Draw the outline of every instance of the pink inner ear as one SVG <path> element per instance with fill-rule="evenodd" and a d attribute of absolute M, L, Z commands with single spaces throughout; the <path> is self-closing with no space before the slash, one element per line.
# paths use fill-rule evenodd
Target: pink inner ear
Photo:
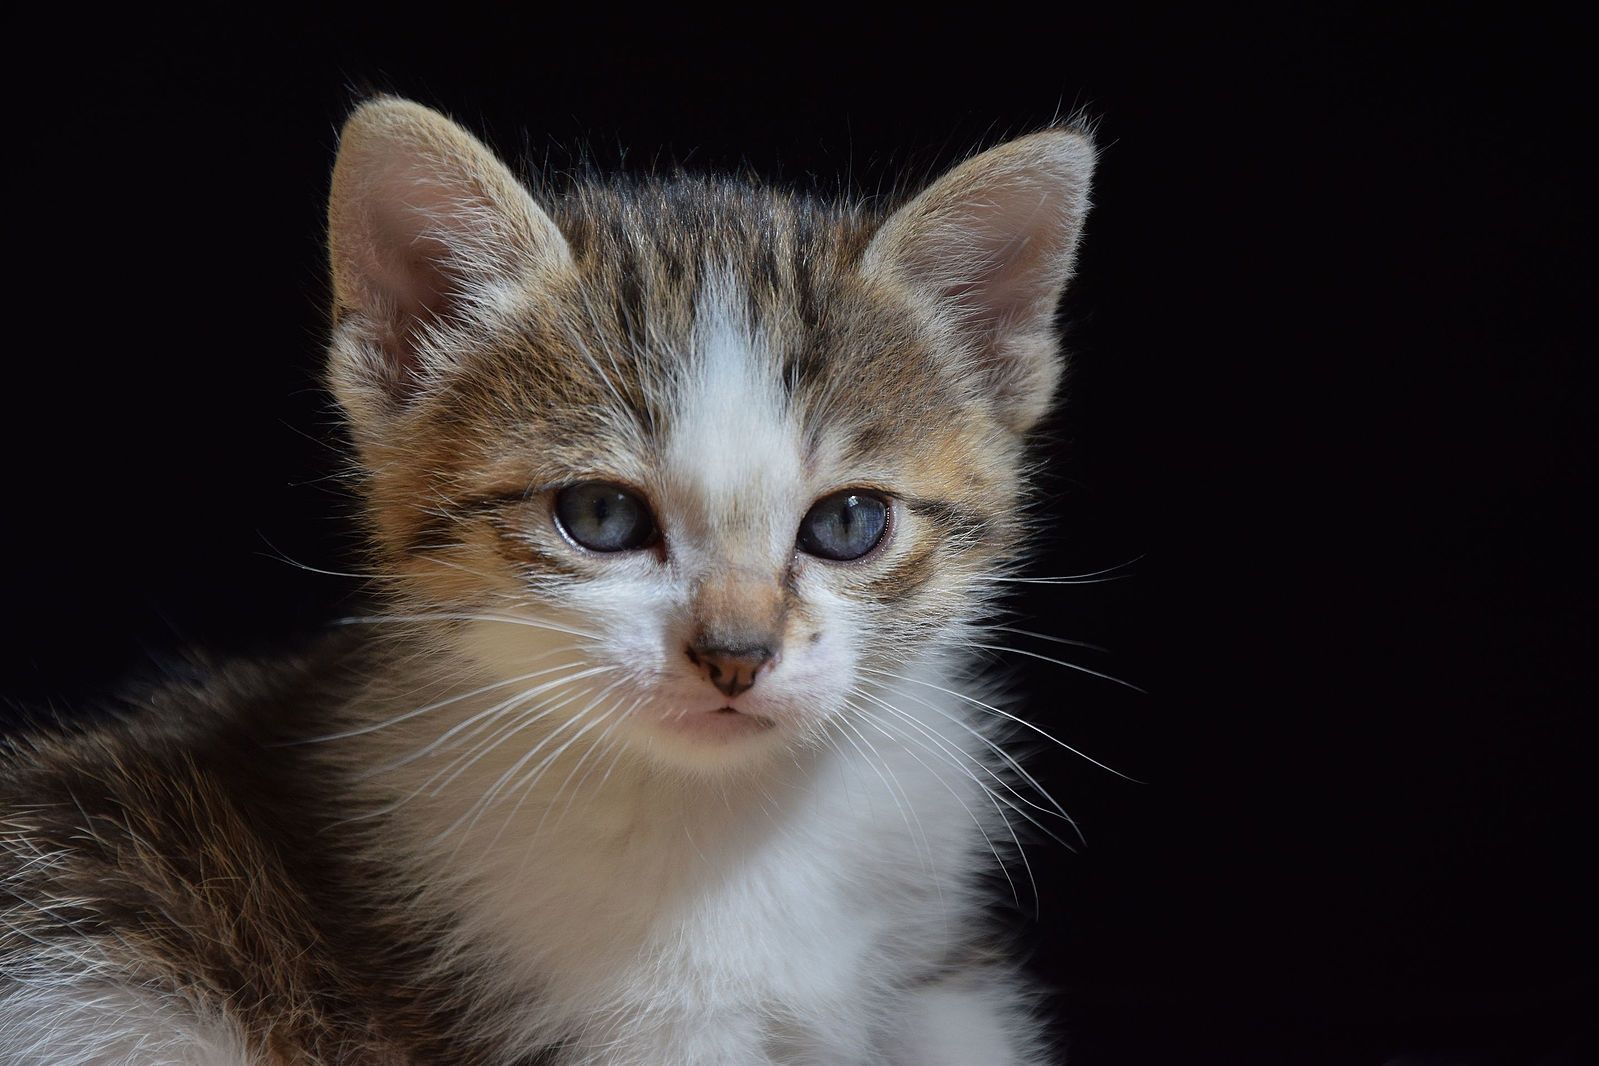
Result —
<path fill-rule="evenodd" d="M 965 341 L 963 356 L 972 361 L 1002 421 L 1023 431 L 1045 412 L 1060 371 L 1053 314 L 1069 276 L 1093 164 L 1092 148 L 1082 136 L 1060 131 L 1047 131 L 997 147 L 962 164 L 891 216 L 868 250 L 868 267 L 885 271 L 898 281 L 937 299 Z"/>
<path fill-rule="evenodd" d="M 461 283 L 446 267 L 449 251 L 442 241 L 435 237 L 413 234 L 407 236 L 400 234 L 376 243 L 371 252 L 373 259 L 371 276 L 382 309 L 374 308 L 381 317 L 382 346 L 398 382 L 416 377 L 420 371 L 417 343 L 420 332 L 430 324 L 446 320 L 452 315 Z"/>
<path fill-rule="evenodd" d="M 450 264 L 463 253 L 454 245 L 473 242 L 472 227 L 485 224 L 485 206 L 465 175 L 448 175 L 403 157 L 383 161 L 383 169 L 366 185 L 357 207 L 362 216 L 353 229 L 355 247 L 348 249 L 364 305 L 354 308 L 370 317 L 381 331 L 379 340 L 396 385 L 415 379 L 422 372 L 418 351 L 419 334 L 431 324 L 444 322 L 456 314 L 464 280 Z"/>
<path fill-rule="evenodd" d="M 953 283 L 944 289 L 941 299 L 957 307 L 966 328 L 997 334 L 1017 325 L 1030 316 L 1052 313 L 1059 290 L 1047 277 L 1039 277 L 1036 270 L 1021 269 L 1003 250 L 995 256 L 996 261 L 1005 264 L 979 274 L 975 279 Z"/>
<path fill-rule="evenodd" d="M 1077 228 L 1065 192 L 1043 183 L 1019 183 L 988 189 L 984 201 L 954 209 L 932 229 L 925 254 L 943 260 L 932 273 L 952 278 L 942 295 L 962 309 L 973 327 L 1000 331 L 1032 316 L 1051 316 L 1069 271 L 1071 245 Z"/>
<path fill-rule="evenodd" d="M 344 128 L 330 196 L 329 231 L 334 287 L 342 327 L 350 334 L 351 374 L 398 397 L 412 391 L 453 356 L 446 345 L 433 353 L 425 341 L 430 327 L 467 324 L 475 315 L 478 297 L 503 282 L 522 282 L 570 263 L 564 236 L 513 175 L 482 142 L 441 114 L 405 101 L 381 97 L 358 108 Z"/>

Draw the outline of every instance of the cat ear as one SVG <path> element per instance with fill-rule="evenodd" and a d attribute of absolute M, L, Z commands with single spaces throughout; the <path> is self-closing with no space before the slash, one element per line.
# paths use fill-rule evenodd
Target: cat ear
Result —
<path fill-rule="evenodd" d="M 870 244 L 863 260 L 867 272 L 905 286 L 932 303 L 936 314 L 951 325 L 965 357 L 972 361 L 1002 421 L 1017 433 L 1027 430 L 1046 412 L 1061 371 L 1054 318 L 1060 296 L 1072 272 L 1075 250 L 1086 211 L 1095 154 L 1090 138 L 1080 132 L 1054 128 L 1014 140 L 968 159 L 888 218 Z"/>
<path fill-rule="evenodd" d="M 530 278 L 570 264 L 570 250 L 557 227 L 492 151 L 444 115 L 409 101 L 385 96 L 363 104 L 349 117 L 342 130 L 329 203 L 329 237 L 336 320 L 341 330 L 356 332 L 361 344 L 336 346 L 334 352 L 372 364 L 355 369 L 376 373 L 393 397 L 403 396 L 423 378 L 440 354 L 425 342 L 431 330 L 468 321 L 494 306 L 496 299 Z"/>

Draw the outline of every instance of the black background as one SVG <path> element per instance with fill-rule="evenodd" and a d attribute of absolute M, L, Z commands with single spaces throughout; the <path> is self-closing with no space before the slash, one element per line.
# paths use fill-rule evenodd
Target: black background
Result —
<path fill-rule="evenodd" d="M 338 122 L 359 91 L 389 88 L 446 109 L 505 152 L 537 163 L 740 168 L 805 187 L 870 194 L 1080 107 L 1096 118 L 1104 152 L 1078 280 L 1065 306 L 1075 364 L 1068 398 L 1050 430 L 1049 535 L 1032 573 L 1058 576 L 1137 561 L 1118 582 L 1027 588 L 1015 602 L 1027 628 L 1107 645 L 1106 656 L 1015 636 L 1015 645 L 1137 681 L 1147 697 L 1025 656 L 1001 655 L 1031 716 L 1138 785 L 1063 753 L 1038 751 L 1041 774 L 1085 829 L 1087 848 L 1031 847 L 1038 916 L 1024 878 L 1025 935 L 1076 1063 L 1556 1063 L 1590 1047 L 1594 998 L 1589 815 L 1595 625 L 1592 544 L 1578 522 L 1593 494 L 1592 254 L 1576 233 L 1590 218 L 1594 176 L 1578 162 L 1593 129 L 1578 24 L 1526 19 L 1100 15 L 1047 20 L 969 10 L 936 27 L 916 21 L 531 19 L 375 36 L 376 12 L 365 23 L 13 26 L 10 108 L 5 394 L 7 635 L 0 691 L 20 705 L 67 709 L 188 643 L 234 652 L 277 646 L 349 607 L 355 584 L 288 563 L 343 571 L 354 558 L 332 414 L 317 381 L 325 308 L 321 213 Z"/>

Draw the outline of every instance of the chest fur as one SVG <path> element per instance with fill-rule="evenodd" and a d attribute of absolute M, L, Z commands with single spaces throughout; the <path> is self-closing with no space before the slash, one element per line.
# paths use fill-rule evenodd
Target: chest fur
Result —
<path fill-rule="evenodd" d="M 870 1000 L 935 963 L 971 915 L 984 801 L 968 764 L 977 765 L 949 718 L 929 716 L 934 755 L 885 746 L 818 750 L 752 779 L 706 783 L 662 778 L 622 768 L 601 779 L 554 767 L 525 795 L 479 812 L 471 784 L 418 806 L 400 826 L 421 882 L 435 885 L 435 903 L 454 912 L 462 952 L 480 956 L 506 996 L 536 998 L 538 1027 L 546 1035 L 568 1033 L 596 1016 L 648 1012 L 665 1006 L 824 1018 Z"/>

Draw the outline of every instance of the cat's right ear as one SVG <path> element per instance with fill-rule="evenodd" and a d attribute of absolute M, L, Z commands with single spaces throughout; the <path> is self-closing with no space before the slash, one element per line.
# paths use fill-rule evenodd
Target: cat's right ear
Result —
<path fill-rule="evenodd" d="M 391 401 L 407 399 L 449 359 L 449 343 L 437 344 L 452 325 L 469 324 L 516 292 L 572 262 L 569 247 L 554 223 L 491 150 L 443 114 L 406 100 L 383 96 L 360 105 L 344 124 L 333 175 L 329 209 L 329 242 L 338 340 L 333 349 L 335 382 L 348 405 L 350 388 L 377 389 Z"/>

